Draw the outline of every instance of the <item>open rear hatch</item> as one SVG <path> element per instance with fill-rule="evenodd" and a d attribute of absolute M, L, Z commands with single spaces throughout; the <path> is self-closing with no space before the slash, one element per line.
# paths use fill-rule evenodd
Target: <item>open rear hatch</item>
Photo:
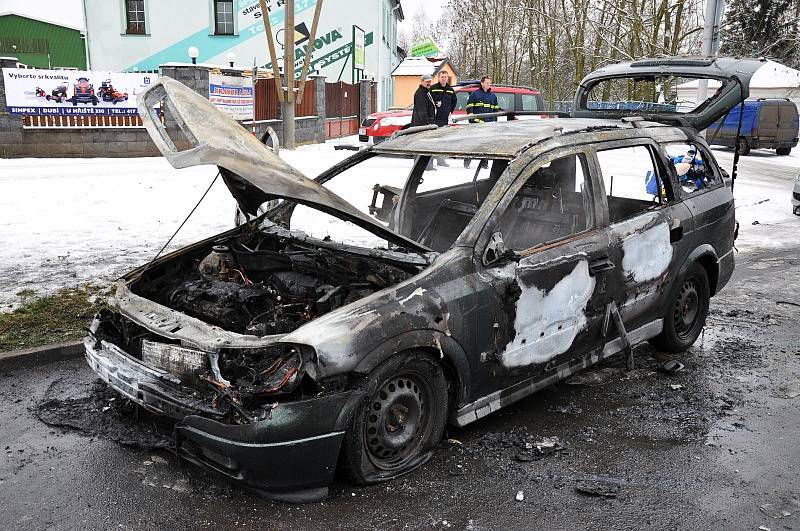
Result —
<path fill-rule="evenodd" d="M 583 79 L 576 92 L 572 115 L 575 117 L 617 119 L 627 116 L 640 116 L 648 120 L 691 127 L 698 131 L 704 130 L 749 96 L 749 84 L 754 73 L 767 62 L 762 59 L 718 57 L 668 57 L 638 60 L 606 66 L 591 73 Z M 706 100 L 697 102 L 696 80 L 717 80 L 720 86 L 709 87 Z"/>

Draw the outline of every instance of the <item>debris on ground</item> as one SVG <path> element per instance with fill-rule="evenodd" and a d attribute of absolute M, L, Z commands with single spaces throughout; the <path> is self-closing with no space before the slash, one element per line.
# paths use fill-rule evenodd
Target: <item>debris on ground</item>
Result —
<path fill-rule="evenodd" d="M 584 494 L 609 498 L 617 497 L 622 487 L 628 484 L 628 482 L 618 478 L 607 476 L 598 476 L 592 475 L 577 480 L 575 488 L 581 493 Z"/>
<path fill-rule="evenodd" d="M 800 381 L 791 381 L 783 384 L 779 386 L 777 394 L 779 398 L 783 398 L 790 399 L 800 396 Z"/>
<path fill-rule="evenodd" d="M 782 500 L 777 503 L 765 503 L 759 506 L 759 510 L 767 516 L 774 519 L 779 519 L 791 516 L 795 512 L 800 511 L 800 500 L 794 498 L 787 500 Z"/>
<path fill-rule="evenodd" d="M 659 370 L 665 373 L 670 374 L 674 374 L 683 370 L 685 366 L 680 362 L 674 359 L 672 359 L 663 364 L 659 368 Z"/>
<path fill-rule="evenodd" d="M 524 492 L 521 490 L 517 492 L 516 497 L 516 501 L 523 501 L 524 499 Z"/>
<path fill-rule="evenodd" d="M 550 408 L 551 412 L 565 414 L 576 415 L 581 414 L 583 410 L 579 407 L 573 403 L 568 403 L 570 404 L 559 406 L 554 406 Z"/>
<path fill-rule="evenodd" d="M 669 387 L 673 390 L 679 390 L 684 388 L 685 387 L 681 384 L 670 384 Z"/>
<path fill-rule="evenodd" d="M 580 372 L 571 376 L 565 380 L 565 383 L 572 385 L 577 385 L 598 386 L 603 385 L 623 373 L 622 368 L 610 367 L 605 367 L 603 368 Z"/>
<path fill-rule="evenodd" d="M 156 449 L 172 449 L 174 442 L 168 429 L 155 423 L 155 419 L 145 412 L 139 412 L 136 405 L 109 388 L 104 382 L 97 380 L 86 397 L 62 399 L 46 399 L 35 407 L 36 416 L 47 425 L 75 430 L 89 436 L 106 438 L 122 445 L 149 451 Z"/>

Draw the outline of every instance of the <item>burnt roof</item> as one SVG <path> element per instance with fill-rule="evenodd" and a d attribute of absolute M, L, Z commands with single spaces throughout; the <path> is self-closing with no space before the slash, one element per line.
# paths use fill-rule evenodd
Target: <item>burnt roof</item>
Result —
<path fill-rule="evenodd" d="M 633 129 L 632 125 L 619 120 L 564 118 L 542 118 L 491 123 L 454 125 L 431 130 L 416 132 L 392 138 L 373 147 L 373 151 L 386 154 L 453 156 L 477 156 L 482 155 L 492 158 L 513 159 L 520 150 L 530 145 L 563 134 L 598 129 Z M 665 127 L 659 124 L 647 122 L 647 130 L 650 126 Z"/>

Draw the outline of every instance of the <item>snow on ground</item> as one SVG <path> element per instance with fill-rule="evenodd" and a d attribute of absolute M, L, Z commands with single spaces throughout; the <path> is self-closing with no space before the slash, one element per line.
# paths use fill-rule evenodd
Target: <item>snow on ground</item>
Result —
<path fill-rule="evenodd" d="M 215 167 L 207 166 L 176 170 L 162 158 L 128 159 L 0 159 L 0 311 L 7 311 L 19 303 L 21 290 L 31 290 L 41 295 L 63 287 L 91 281 L 104 283 L 150 260 L 177 228 L 215 177 Z M 789 238 L 798 238 L 800 218 L 792 215 L 789 203 L 794 177 L 800 170 L 800 154 L 796 150 L 790 157 L 776 157 L 772 151 L 754 151 L 742 160 L 736 186 L 737 218 L 743 224 L 737 246 L 742 252 L 760 247 L 778 247 Z M 401 187 L 412 161 L 397 158 L 369 160 L 330 182 L 330 187 L 365 212 L 372 199 L 372 186 L 377 183 Z M 168 250 L 174 249 L 233 227 L 235 204 L 221 180 L 217 181 L 192 217 L 175 238 Z M 364 245 L 382 244 L 373 236 L 359 228 L 307 208 L 298 207 L 292 225 L 309 233 Z M 281 157 L 311 178 L 353 153 L 346 150 L 335 150 L 333 141 L 281 152 Z M 460 165 L 436 170 L 437 182 L 462 180 Z M 714 150 L 722 166 L 730 170 L 732 150 Z M 355 143 L 354 136 L 338 142 Z"/>
<path fill-rule="evenodd" d="M 753 150 L 748 156 L 739 158 L 738 177 L 734 186 L 734 194 L 736 202 L 736 218 L 740 225 L 739 237 L 736 242 L 737 249 L 742 252 L 768 248 L 781 248 L 792 242 L 797 242 L 800 237 L 800 216 L 793 215 L 791 201 L 795 177 L 800 173 L 800 150 L 794 149 L 790 156 L 777 156 L 773 150 Z M 734 156 L 733 150 L 713 149 L 714 155 L 721 167 L 730 172 Z"/>

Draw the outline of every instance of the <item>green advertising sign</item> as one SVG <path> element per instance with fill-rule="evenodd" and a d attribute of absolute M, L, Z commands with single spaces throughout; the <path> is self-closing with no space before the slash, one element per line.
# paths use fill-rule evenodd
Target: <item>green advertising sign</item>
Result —
<path fill-rule="evenodd" d="M 441 51 L 438 46 L 431 37 L 426 37 L 426 38 L 413 44 L 411 48 L 410 55 L 412 57 L 425 57 L 437 54 Z"/>
<path fill-rule="evenodd" d="M 365 48 L 366 46 L 365 31 L 361 28 L 353 24 L 353 68 L 357 70 L 365 70 L 366 66 L 366 59 Z"/>

